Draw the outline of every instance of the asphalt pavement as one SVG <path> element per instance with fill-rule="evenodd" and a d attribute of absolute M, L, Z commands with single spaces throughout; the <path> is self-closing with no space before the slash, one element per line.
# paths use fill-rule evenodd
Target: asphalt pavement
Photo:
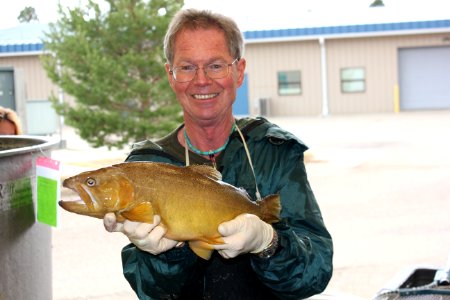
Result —
<path fill-rule="evenodd" d="M 300 137 L 309 147 L 306 166 L 310 182 L 320 206 L 325 222 L 333 237 L 335 248 L 333 277 L 325 293 L 334 299 L 371 299 L 380 289 L 397 281 L 405 270 L 421 266 L 443 268 L 450 250 L 450 140 L 447 135 L 450 128 L 450 110 L 443 111 L 405 112 L 397 114 L 380 114 L 315 117 L 268 118 Z M 137 298 L 122 275 L 120 251 L 128 240 L 120 234 L 109 234 L 103 228 L 102 221 L 60 211 L 59 227 L 53 230 L 53 299 L 58 300 L 91 299 L 100 300 L 125 300 Z M 71 128 L 64 128 L 62 136 L 66 141 L 67 148 L 53 151 L 52 157 L 61 161 L 61 174 L 63 178 L 88 170 L 123 161 L 129 150 L 111 151 L 105 148 L 93 149 L 78 137 Z M 63 188 L 62 199 L 75 196 Z"/>

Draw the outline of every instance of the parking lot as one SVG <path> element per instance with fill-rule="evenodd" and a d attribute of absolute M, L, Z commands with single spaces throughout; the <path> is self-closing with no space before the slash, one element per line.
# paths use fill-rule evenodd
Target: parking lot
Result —
<path fill-rule="evenodd" d="M 370 299 L 384 286 L 406 268 L 421 265 L 442 267 L 446 262 L 450 249 L 450 143 L 448 132 L 450 128 L 450 111 L 430 111 L 426 112 L 406 112 L 398 114 L 377 114 L 350 116 L 271 118 L 273 122 L 296 134 L 311 148 L 307 153 L 307 169 L 311 185 L 320 204 L 325 222 L 333 237 L 335 246 L 334 275 L 325 293 L 346 299 L 355 298 Z M 120 250 L 128 241 L 119 234 L 110 234 L 104 231 L 101 220 L 79 216 L 61 211 L 59 227 L 53 231 L 53 291 L 55 300 L 84 299 L 137 299 L 121 274 Z M 67 141 L 67 149 L 55 150 L 51 156 L 62 161 L 62 177 L 124 160 L 127 151 L 108 151 L 104 149 L 91 149 L 67 128 L 63 136 Z M 63 190 L 62 197 L 72 197 L 68 192 Z"/>

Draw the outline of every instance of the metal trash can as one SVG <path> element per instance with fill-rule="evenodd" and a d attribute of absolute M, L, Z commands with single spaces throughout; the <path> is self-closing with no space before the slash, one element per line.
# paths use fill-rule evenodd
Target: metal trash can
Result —
<path fill-rule="evenodd" d="M 19 299 L 25 299 L 48 300 L 52 299 L 52 272 L 51 227 L 36 222 L 36 195 L 34 190 L 36 173 L 35 158 L 39 156 L 50 156 L 50 150 L 57 147 L 59 141 L 53 141 L 45 137 L 23 136 L 0 136 L 0 300 Z"/>

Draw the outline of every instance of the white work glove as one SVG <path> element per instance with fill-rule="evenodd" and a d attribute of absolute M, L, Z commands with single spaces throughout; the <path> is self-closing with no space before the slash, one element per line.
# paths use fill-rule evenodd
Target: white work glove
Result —
<path fill-rule="evenodd" d="M 218 250 L 219 254 L 225 258 L 233 258 L 244 253 L 258 253 L 265 249 L 271 242 L 273 238 L 273 227 L 269 224 L 261 220 L 258 216 L 251 214 L 243 214 L 230 221 L 225 222 L 219 225 L 218 232 L 223 236 L 224 244 L 212 245 L 214 249 Z"/>
<path fill-rule="evenodd" d="M 163 226 L 160 225 L 161 219 L 159 215 L 154 216 L 152 224 L 126 220 L 122 223 L 118 223 L 114 213 L 107 213 L 103 218 L 105 229 L 110 232 L 121 232 L 127 236 L 130 241 L 140 249 L 155 255 L 159 254 L 175 247 L 176 246 L 181 246 L 183 243 L 169 239 L 164 237 L 166 230 Z"/>

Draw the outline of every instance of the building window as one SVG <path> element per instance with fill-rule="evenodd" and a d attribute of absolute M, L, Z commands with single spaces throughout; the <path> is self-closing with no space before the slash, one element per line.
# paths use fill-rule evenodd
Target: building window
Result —
<path fill-rule="evenodd" d="M 301 94 L 301 75 L 300 71 L 282 71 L 278 72 L 278 94 L 281 95 L 292 95 Z"/>
<path fill-rule="evenodd" d="M 365 91 L 365 68 L 342 68 L 341 71 L 341 92 L 346 93 L 356 93 Z"/>

